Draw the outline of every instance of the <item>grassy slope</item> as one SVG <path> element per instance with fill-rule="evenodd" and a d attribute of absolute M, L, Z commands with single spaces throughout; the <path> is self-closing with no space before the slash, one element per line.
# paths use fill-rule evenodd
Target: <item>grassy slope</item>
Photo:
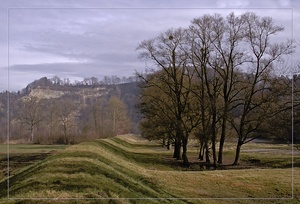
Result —
<path fill-rule="evenodd" d="M 21 171 L 10 179 L 10 198 L 62 198 L 56 202 L 65 203 L 180 203 L 232 203 L 232 200 L 217 200 L 209 198 L 235 198 L 234 203 L 257 203 L 263 200 L 252 200 L 250 198 L 278 198 L 274 200 L 264 200 L 263 203 L 294 203 L 296 200 L 280 200 L 280 198 L 291 198 L 291 168 L 234 170 L 218 171 L 177 171 L 176 168 L 166 164 L 163 158 L 171 156 L 171 152 L 161 149 L 157 144 L 137 140 L 131 136 L 123 137 L 84 143 L 70 147 L 60 153 L 50 157 Z M 300 177 L 300 169 L 295 167 L 294 172 L 295 177 L 294 182 L 295 189 L 294 193 L 299 195 Z M 138 200 L 145 198 L 179 198 L 208 198 L 203 200 L 149 200 Z M 0 197 L 7 197 L 6 181 L 2 181 L 0 185 Z M 41 200 L 6 200 L 2 202 L 41 203 Z M 43 200 L 43 203 L 53 203 L 53 200 Z M 64 198 L 77 198 L 72 200 L 64 200 Z M 136 199 L 125 200 L 120 198 L 134 198 Z M 236 198 L 244 198 L 241 200 Z"/>
<path fill-rule="evenodd" d="M 48 157 L 48 156 L 58 152 L 66 148 L 68 146 L 64 145 L 39 145 L 33 144 L 35 145 L 25 144 L 12 144 L 8 146 L 7 144 L 0 144 L 0 169 L 2 170 L 0 173 L 0 181 L 5 178 L 7 177 L 7 161 L 8 155 L 7 157 L 8 148 L 9 146 L 9 152 L 10 158 L 9 162 L 10 168 L 10 175 L 14 175 L 15 174 L 21 169 L 30 165 L 31 165 Z"/>

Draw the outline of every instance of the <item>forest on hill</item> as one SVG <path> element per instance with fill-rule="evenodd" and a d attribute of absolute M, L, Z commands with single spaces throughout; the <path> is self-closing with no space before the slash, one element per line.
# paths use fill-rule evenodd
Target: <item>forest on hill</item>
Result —
<path fill-rule="evenodd" d="M 56 144 L 72 144 L 93 139 L 110 137 L 122 134 L 138 132 L 138 114 L 135 107 L 138 95 L 138 85 L 133 77 L 120 79 L 117 77 L 106 77 L 101 81 L 94 77 L 84 79 L 82 82 L 77 81 L 71 84 L 69 79 L 62 80 L 56 76 L 50 79 L 44 77 L 31 83 L 21 91 L 9 93 L 7 92 L 0 93 L 0 107 L 1 141 L 5 142 L 7 138 L 8 118 L 10 131 L 9 138 L 10 142 L 23 143 Z M 7 112 L 8 104 L 9 102 L 9 118 Z"/>

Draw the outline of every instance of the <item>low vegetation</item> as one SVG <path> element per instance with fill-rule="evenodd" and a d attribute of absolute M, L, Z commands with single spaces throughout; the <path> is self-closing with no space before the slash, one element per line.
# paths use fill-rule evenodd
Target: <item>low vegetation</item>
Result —
<path fill-rule="evenodd" d="M 7 157 L 8 147 L 9 149 L 9 162 L 10 176 L 14 175 L 21 169 L 28 166 L 40 161 L 66 148 L 68 146 L 64 145 L 39 145 L 17 144 L 9 145 L 5 144 L 0 144 L 0 170 L 1 168 L 0 176 L 0 180 L 6 177 L 7 177 L 8 155 Z"/>
<path fill-rule="evenodd" d="M 232 203 L 233 199 L 239 203 L 254 203 L 258 202 L 271 203 L 294 203 L 299 197 L 300 190 L 299 188 L 300 158 L 299 154 L 294 153 L 294 165 L 293 172 L 288 163 L 292 160 L 289 154 L 290 146 L 282 145 L 249 144 L 258 149 L 277 149 L 277 153 L 268 150 L 265 153 L 243 150 L 244 165 L 240 165 L 238 169 L 219 170 L 213 171 L 209 170 L 203 171 L 195 167 L 196 163 L 189 168 L 179 165 L 172 157 L 172 153 L 155 142 L 150 142 L 133 135 L 126 135 L 108 139 L 102 139 L 71 146 L 62 151 L 60 146 L 53 147 L 52 151 L 59 151 L 42 160 L 21 168 L 9 179 L 9 193 L 10 199 L 7 199 L 7 179 L 3 178 L 0 184 L 0 195 L 3 203 L 51 203 L 55 202 L 60 203 Z M 28 145 L 28 150 L 23 146 L 11 148 L 21 151 L 33 150 L 32 154 L 41 147 L 34 145 Z M 197 157 L 197 147 L 189 148 L 189 155 Z M 229 148 L 225 148 L 225 154 L 234 156 L 234 152 Z M 292 172 L 295 176 L 292 181 Z M 292 192 L 292 183 L 294 188 Z M 49 149 L 44 148 L 47 152 Z"/>

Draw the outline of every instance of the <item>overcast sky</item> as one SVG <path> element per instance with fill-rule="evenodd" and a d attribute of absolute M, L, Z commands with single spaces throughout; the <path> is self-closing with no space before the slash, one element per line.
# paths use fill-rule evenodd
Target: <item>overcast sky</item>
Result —
<path fill-rule="evenodd" d="M 188 27 L 192 19 L 207 14 L 220 13 L 225 15 L 231 12 L 238 14 L 248 11 L 254 12 L 261 16 L 272 16 L 276 23 L 285 27 L 285 32 L 277 39 L 291 38 L 294 31 L 294 39 L 299 40 L 296 35 L 300 32 L 299 16 L 300 2 L 296 0 L 272 0 L 268 1 L 256 0 L 212 0 L 208 1 L 202 0 L 185 1 L 179 0 L 153 0 L 149 1 L 143 0 L 87 0 L 83 1 L 77 0 L 0 0 L 0 26 L 1 30 L 0 37 L 0 92 L 5 90 L 16 91 L 25 88 L 28 83 L 45 76 L 50 78 L 56 75 L 63 79 L 69 77 L 72 81 L 94 76 L 100 78 L 106 75 L 116 75 L 120 77 L 133 75 L 135 70 L 143 71 L 146 65 L 138 59 L 137 45 L 143 40 L 149 39 L 170 28 Z"/>

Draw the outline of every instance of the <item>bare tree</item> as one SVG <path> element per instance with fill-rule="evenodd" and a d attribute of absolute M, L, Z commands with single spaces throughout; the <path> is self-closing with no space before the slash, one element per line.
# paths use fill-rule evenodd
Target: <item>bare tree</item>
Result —
<path fill-rule="evenodd" d="M 98 78 L 94 77 L 89 78 L 91 79 L 91 85 L 94 86 L 99 84 L 99 82 Z"/>
<path fill-rule="evenodd" d="M 234 100 L 237 93 L 237 78 L 236 74 L 239 72 L 241 65 L 247 61 L 247 55 L 243 55 L 244 50 L 238 45 L 242 42 L 244 35 L 244 27 L 245 21 L 239 16 L 235 16 L 233 12 L 225 18 L 218 14 L 212 15 L 205 15 L 199 18 L 194 19 L 190 27 L 191 52 L 192 61 L 198 77 L 201 83 L 200 88 L 201 92 L 199 95 L 201 104 L 202 120 L 202 128 L 204 131 L 208 128 L 203 127 L 208 125 L 204 117 L 205 113 L 204 110 L 208 107 L 205 103 L 204 99 L 209 96 L 205 95 L 205 91 L 210 91 L 207 89 L 205 90 L 205 70 L 212 70 L 209 72 L 216 72 L 213 76 L 219 78 L 219 84 L 217 100 L 219 100 L 217 109 L 221 124 L 221 129 L 220 142 L 218 156 L 218 163 L 222 164 L 223 158 L 223 148 L 227 132 L 228 114 L 231 112 Z"/>
<path fill-rule="evenodd" d="M 161 90 L 164 86 L 162 81 L 160 79 L 164 73 L 161 71 L 156 72 L 146 76 L 140 75 L 144 82 L 140 84 L 141 90 L 139 102 L 138 107 L 142 116 L 140 127 L 143 137 L 150 140 L 157 139 L 167 140 L 170 142 L 171 140 L 174 141 L 174 151 L 173 158 L 180 160 L 181 158 L 181 142 L 176 137 L 176 133 L 174 130 L 176 129 L 174 121 L 177 121 L 174 117 L 174 108 L 171 101 L 169 96 L 165 92 Z"/>
<path fill-rule="evenodd" d="M 191 95 L 191 88 L 192 84 L 191 80 L 193 71 L 188 68 L 188 61 L 186 37 L 186 30 L 180 28 L 178 29 L 170 29 L 153 39 L 144 41 L 138 46 L 138 50 L 143 50 L 140 56 L 143 59 L 150 59 L 159 69 L 162 73 L 158 79 L 161 81 L 160 85 L 151 82 L 151 86 L 156 86 L 168 97 L 170 102 L 168 106 L 172 107 L 169 110 L 173 115 L 175 131 L 176 139 L 178 140 L 179 144 L 182 143 L 182 158 L 185 165 L 189 164 L 187 156 L 187 148 L 188 138 L 191 131 L 196 125 L 191 123 L 193 117 L 190 114 L 189 108 L 192 108 L 189 98 Z"/>
<path fill-rule="evenodd" d="M 51 78 L 52 83 L 55 85 L 62 85 L 63 81 L 57 76 L 55 76 Z"/>
<path fill-rule="evenodd" d="M 69 135 L 72 129 L 76 127 L 76 120 L 77 116 L 76 109 L 76 104 L 71 100 L 59 100 L 58 102 L 57 111 L 58 123 L 62 129 L 63 130 L 64 142 L 66 144 L 70 144 L 71 142 Z"/>
<path fill-rule="evenodd" d="M 198 99 L 200 107 L 199 108 L 199 115 L 201 118 L 201 127 L 197 127 L 197 134 L 200 141 L 200 151 L 199 158 L 203 159 L 201 154 L 206 148 L 206 162 L 210 164 L 209 153 L 209 148 L 208 144 L 210 140 L 212 144 L 214 167 L 216 163 L 216 132 L 217 114 L 217 110 L 216 103 L 218 95 L 217 90 L 219 90 L 220 84 L 218 79 L 216 75 L 217 73 L 211 66 L 212 62 L 212 58 L 215 57 L 215 52 L 213 51 L 213 47 L 211 37 L 211 32 L 213 28 L 213 16 L 204 15 L 203 17 L 193 20 L 189 30 L 190 56 L 192 64 L 196 74 L 195 84 L 195 88 L 193 91 Z"/>
<path fill-rule="evenodd" d="M 111 77 L 107 76 L 104 76 L 102 81 L 104 81 L 102 82 L 106 85 L 110 85 L 112 82 Z"/>
<path fill-rule="evenodd" d="M 239 160 L 240 152 L 242 145 L 254 139 L 256 135 L 255 134 L 260 127 L 264 118 L 268 116 L 267 112 L 268 110 L 268 104 L 271 98 L 269 92 L 269 83 L 272 71 L 276 62 L 281 59 L 281 56 L 293 53 L 293 45 L 291 41 L 284 43 L 271 43 L 270 38 L 279 32 L 283 31 L 283 27 L 275 25 L 273 19 L 269 17 L 260 17 L 252 13 L 245 13 L 242 17 L 246 22 L 245 39 L 250 51 L 249 54 L 249 58 L 251 55 L 251 60 L 249 63 L 251 74 L 246 75 L 244 85 L 242 85 L 243 93 L 236 106 L 236 107 L 240 106 L 242 111 L 240 117 L 232 120 L 232 124 L 238 136 L 238 140 L 235 159 L 233 164 L 238 164 Z"/>
<path fill-rule="evenodd" d="M 96 100 L 92 105 L 91 107 L 93 122 L 96 134 L 99 138 L 103 136 L 104 132 L 104 120 L 105 116 L 104 113 L 105 107 L 106 105 L 104 100 Z M 87 114 L 86 112 L 85 114 Z"/>
<path fill-rule="evenodd" d="M 109 119 L 109 126 L 112 131 L 111 137 L 112 136 L 117 136 L 115 135 L 125 134 L 129 132 L 131 127 L 130 122 L 127 111 L 127 107 L 126 106 L 118 97 L 112 96 L 109 100 L 107 105 L 106 112 L 107 113 L 106 118 Z"/>
<path fill-rule="evenodd" d="M 28 126 L 30 132 L 30 136 L 29 141 L 34 142 L 34 136 L 35 130 L 38 125 L 43 119 L 41 116 L 42 106 L 36 97 L 24 97 L 26 98 L 22 98 L 20 102 L 19 113 L 19 118 L 20 122 Z"/>

